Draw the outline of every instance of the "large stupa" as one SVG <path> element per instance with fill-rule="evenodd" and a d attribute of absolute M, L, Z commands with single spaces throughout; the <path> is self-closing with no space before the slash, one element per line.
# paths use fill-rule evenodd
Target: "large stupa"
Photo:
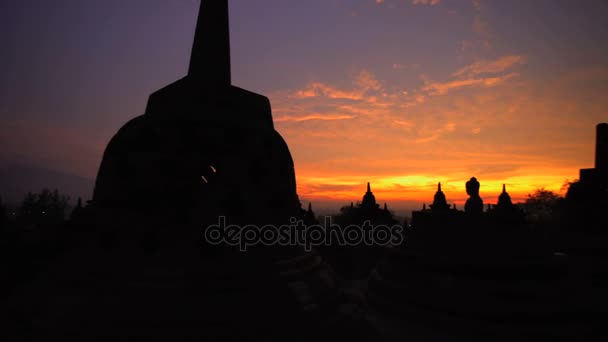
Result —
<path fill-rule="evenodd" d="M 168 214 L 184 222 L 203 223 L 208 219 L 222 215 L 237 223 L 278 223 L 298 214 L 299 204 L 296 193 L 294 166 L 288 147 L 273 125 L 270 103 L 267 97 L 233 86 L 231 82 L 228 7 L 227 1 L 202 1 L 188 73 L 185 77 L 153 93 L 149 98 L 145 113 L 126 123 L 111 140 L 105 151 L 96 182 L 92 203 L 96 208 L 138 210 L 150 214 Z"/>
<path fill-rule="evenodd" d="M 290 224 L 290 219 L 301 214 L 296 189 L 294 166 L 287 144 L 274 129 L 269 101 L 266 97 L 230 85 L 228 0 L 202 0 L 188 75 L 152 94 L 144 114 L 133 119 L 121 128 L 107 146 L 99 171 L 92 200 L 74 223 L 74 232 L 80 241 L 58 261 L 50 264 L 46 273 L 13 299 L 11 305 L 19 322 L 15 328 L 36 338 L 43 336 L 78 336 L 82 338 L 157 337 L 174 340 L 184 337 L 212 340 L 278 341 L 319 338 L 358 340 L 374 333 L 364 322 L 357 296 L 347 295 L 332 268 L 315 253 L 306 251 L 300 245 L 258 244 L 243 252 L 235 245 L 210 243 L 204 230 L 223 216 L 226 224 L 263 226 Z"/>

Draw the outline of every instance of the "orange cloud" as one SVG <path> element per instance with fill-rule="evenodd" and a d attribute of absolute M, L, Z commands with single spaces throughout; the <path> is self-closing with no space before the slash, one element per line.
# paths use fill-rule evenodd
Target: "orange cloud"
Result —
<path fill-rule="evenodd" d="M 418 143 L 425 143 L 433 141 L 440 137 L 443 133 L 449 132 L 453 132 L 456 128 L 456 124 L 452 122 L 446 124 L 442 127 L 435 129 L 428 135 L 424 137 L 416 139 L 415 142 Z"/>
<path fill-rule="evenodd" d="M 292 96 L 296 98 L 326 97 L 336 99 L 344 99 L 357 100 L 361 99 L 363 94 L 359 91 L 345 91 L 334 88 L 319 82 L 310 84 L 307 88 L 295 92 Z"/>
<path fill-rule="evenodd" d="M 551 80 L 533 80 L 513 72 L 485 77 L 492 72 L 508 72 L 522 61 L 515 58 L 500 58 L 493 61 L 473 63 L 455 79 L 448 74 L 445 82 L 423 79 L 419 85 L 397 81 L 388 82 L 377 77 L 370 70 L 357 73 L 343 86 L 317 81 L 295 91 L 282 91 L 269 94 L 274 108 L 277 129 L 289 144 L 295 162 L 299 196 L 301 200 L 333 204 L 334 208 L 359 200 L 365 191 L 365 183 L 370 181 L 377 198 L 400 210 L 431 201 L 437 182 L 441 181 L 449 201 L 462 204 L 467 199 L 463 184 L 474 175 L 482 182 L 482 196 L 486 203 L 494 203 L 505 182 L 514 201 L 525 200 L 527 194 L 541 186 L 558 192 L 566 179 L 576 179 L 579 168 L 593 166 L 593 126 L 604 119 L 608 101 L 599 88 L 584 88 L 589 79 L 605 80 L 607 73 L 594 70 L 565 72 Z M 293 96 L 309 91 L 315 96 Z M 517 76 L 519 82 L 506 82 Z"/>
<path fill-rule="evenodd" d="M 279 116 L 274 118 L 274 122 L 282 122 L 291 121 L 298 122 L 314 120 L 330 121 L 335 120 L 346 120 L 351 119 L 355 116 L 347 115 L 338 115 L 316 114 L 309 114 L 311 115 L 299 116 Z"/>
<path fill-rule="evenodd" d="M 430 82 L 423 87 L 422 90 L 427 91 L 432 95 L 442 95 L 446 93 L 451 90 L 467 87 L 490 87 L 498 85 L 513 77 L 520 75 L 516 73 L 512 73 L 502 76 L 493 77 L 485 78 L 470 78 L 464 79 L 445 82 L 444 83 L 438 82 Z"/>
<path fill-rule="evenodd" d="M 380 82 L 376 79 L 372 73 L 366 70 L 362 70 L 354 77 L 355 89 L 345 90 L 319 82 L 315 82 L 311 83 L 306 87 L 291 94 L 291 97 L 298 99 L 302 99 L 318 97 L 326 97 L 332 99 L 363 100 L 368 92 L 379 92 L 382 88 Z M 371 101 L 375 101 L 375 97 L 370 95 L 366 100 Z"/>
<path fill-rule="evenodd" d="M 407 128 L 410 128 L 416 125 L 415 124 L 413 121 L 399 120 L 394 120 L 393 122 L 398 125 L 400 125 Z"/>
<path fill-rule="evenodd" d="M 498 73 L 503 72 L 512 67 L 519 64 L 523 64 L 525 61 L 523 57 L 518 55 L 507 55 L 493 61 L 488 61 L 484 60 L 478 61 L 459 70 L 451 75 L 455 77 L 466 75 L 473 76 L 473 75 L 489 73 Z"/>
<path fill-rule="evenodd" d="M 356 79 L 356 83 L 362 90 L 366 91 L 372 89 L 370 90 L 375 90 L 377 91 L 382 89 L 382 87 L 379 82 L 372 73 L 366 70 L 363 70 L 357 75 Z"/>

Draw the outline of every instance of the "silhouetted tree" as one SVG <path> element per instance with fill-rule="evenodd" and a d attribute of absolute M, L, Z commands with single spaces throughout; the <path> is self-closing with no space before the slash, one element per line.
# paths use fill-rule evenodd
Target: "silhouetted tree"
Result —
<path fill-rule="evenodd" d="M 566 179 L 562 185 L 560 189 L 560 191 L 564 191 L 567 192 L 570 188 L 571 186 L 579 183 L 580 181 L 577 179 L 571 181 L 567 179 Z"/>
<path fill-rule="evenodd" d="M 71 216 L 70 218 L 73 219 L 78 217 L 81 213 L 83 209 L 82 201 L 83 200 L 79 197 L 76 205 L 72 211 Z"/>
<path fill-rule="evenodd" d="M 563 198 L 553 191 L 541 187 L 535 190 L 532 194 L 528 194 L 527 198 L 524 205 L 526 214 L 529 221 L 539 222 L 550 221 L 554 219 L 557 211 L 562 202 Z"/>
<path fill-rule="evenodd" d="M 44 189 L 39 193 L 35 193 L 29 192 L 25 197 L 21 205 L 19 219 L 23 222 L 32 224 L 49 223 L 58 223 L 63 221 L 65 216 L 65 209 L 67 208 L 69 197 L 60 193 L 57 189 L 52 191 L 48 189 Z"/>
<path fill-rule="evenodd" d="M 20 217 L 28 217 L 34 213 L 36 205 L 36 197 L 32 192 L 28 192 L 28 194 L 27 194 L 22 202 L 20 209 Z"/>
<path fill-rule="evenodd" d="M 0 197 L 0 232 L 3 232 L 6 227 L 7 223 L 8 220 L 6 207 L 4 206 L 1 195 Z"/>
<path fill-rule="evenodd" d="M 528 194 L 528 197 L 526 201 L 527 204 L 532 204 L 539 205 L 539 204 L 551 206 L 556 204 L 561 197 L 557 194 L 551 190 L 547 190 L 542 187 L 535 190 L 533 194 Z"/>

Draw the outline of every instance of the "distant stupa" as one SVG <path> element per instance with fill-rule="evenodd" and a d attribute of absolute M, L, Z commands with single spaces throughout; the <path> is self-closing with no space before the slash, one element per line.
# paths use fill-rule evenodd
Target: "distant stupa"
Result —
<path fill-rule="evenodd" d="M 567 214 L 562 223 L 568 228 L 565 230 L 592 232 L 606 234 L 608 225 L 608 219 L 606 215 L 606 208 L 608 208 L 608 123 L 599 123 L 596 127 L 595 166 L 594 168 L 581 169 L 579 180 L 571 183 L 566 194 Z M 598 241 L 594 241 L 590 244 L 596 244 Z M 565 241 L 570 240 L 566 238 Z"/>
<path fill-rule="evenodd" d="M 378 204 L 376 203 L 376 199 L 372 191 L 371 190 L 371 186 L 369 182 L 367 184 L 367 190 L 363 197 L 361 204 L 361 207 L 367 209 L 374 209 L 378 208 Z"/>
<path fill-rule="evenodd" d="M 581 169 L 579 179 L 582 182 L 586 184 L 592 184 L 597 187 L 604 187 L 608 186 L 608 123 L 599 123 L 596 127 L 595 163 L 595 168 Z"/>
<path fill-rule="evenodd" d="M 153 93 L 150 97 L 144 114 L 136 117 L 123 126 L 107 145 L 97 177 L 92 205 L 99 208 L 135 210 L 156 215 L 168 215 L 190 223 L 205 222 L 223 214 L 236 223 L 281 223 L 298 214 L 299 202 L 297 198 L 294 165 L 288 146 L 274 128 L 269 100 L 264 96 L 231 85 L 228 0 L 202 1 L 196 31 L 188 74 L 181 79 Z"/>
<path fill-rule="evenodd" d="M 447 202 L 446 197 L 441 188 L 441 183 L 438 183 L 437 191 L 435 195 L 434 196 L 434 200 L 432 206 L 431 204 L 431 209 L 434 211 L 445 211 L 450 209 L 450 205 Z"/>

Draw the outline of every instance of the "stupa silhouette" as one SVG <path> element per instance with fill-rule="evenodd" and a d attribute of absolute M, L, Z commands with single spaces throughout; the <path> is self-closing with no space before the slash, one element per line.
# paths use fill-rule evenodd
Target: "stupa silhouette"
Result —
<path fill-rule="evenodd" d="M 217 224 L 219 216 L 225 216 L 227 223 L 243 225 L 291 224 L 290 218 L 300 216 L 300 203 L 297 196 L 293 161 L 286 143 L 274 129 L 269 101 L 266 97 L 230 85 L 228 0 L 202 0 L 188 75 L 151 95 L 145 113 L 128 122 L 111 140 L 103 156 L 92 200 L 86 208 L 78 229 L 85 241 L 67 254 L 59 264 L 49 266 L 48 276 L 35 282 L 19 300 L 25 328 L 33 336 L 68 335 L 86 337 L 130 336 L 197 337 L 206 340 L 284 341 L 306 336 L 342 337 L 349 340 L 364 338 L 369 331 L 351 298 L 345 295 L 333 270 L 318 255 L 299 246 L 257 245 L 241 253 L 238 246 L 205 244 L 204 231 L 209 224 Z M 70 300 L 61 301 L 61 316 L 46 308 L 58 307 L 56 299 L 70 293 Z"/>
<path fill-rule="evenodd" d="M 93 196 L 93 205 L 102 208 L 119 208 L 136 209 L 156 214 L 165 213 L 193 223 L 203 223 L 205 218 L 227 215 L 235 223 L 276 223 L 298 214 L 299 203 L 297 199 L 294 166 L 288 146 L 273 127 L 270 103 L 267 97 L 231 85 L 228 9 L 227 0 L 202 1 L 188 73 L 185 77 L 153 93 L 150 97 L 144 114 L 133 119 L 123 126 L 108 144 L 99 171 Z"/>

